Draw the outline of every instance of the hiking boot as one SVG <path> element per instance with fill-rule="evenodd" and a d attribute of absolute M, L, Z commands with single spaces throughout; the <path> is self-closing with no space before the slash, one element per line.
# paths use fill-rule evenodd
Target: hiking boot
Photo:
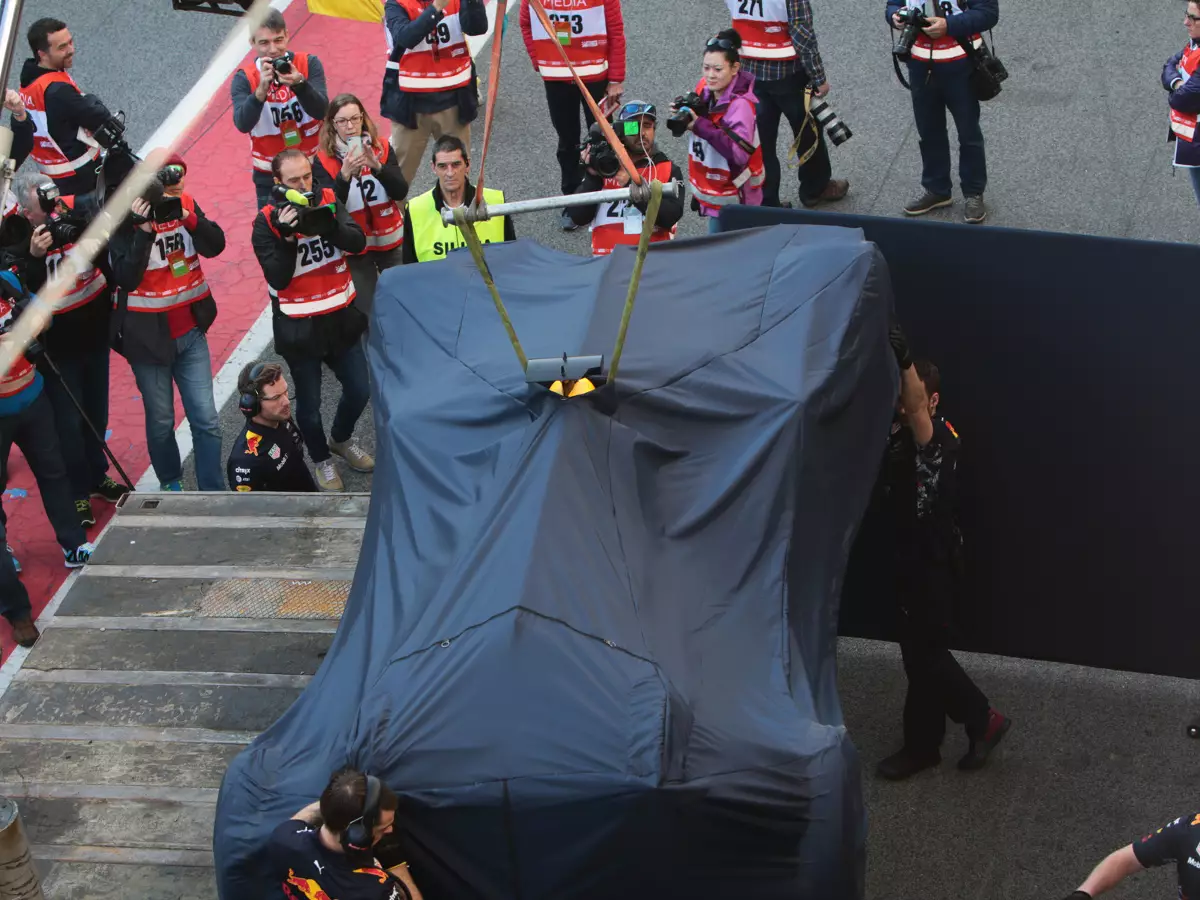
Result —
<path fill-rule="evenodd" d="M 373 458 L 349 439 L 349 441 L 338 443 L 330 441 L 329 448 L 331 452 L 341 457 L 353 471 L 363 473 L 372 472 L 375 466 L 375 462 Z"/>
<path fill-rule="evenodd" d="M 15 557 L 13 549 L 10 545 L 6 544 L 6 548 L 8 553 L 11 558 L 14 569 L 18 575 L 23 571 L 19 560 Z"/>
<path fill-rule="evenodd" d="M 964 771 L 974 771 L 983 767 L 991 753 L 1011 727 L 1011 720 L 992 708 L 989 712 L 988 722 L 984 736 L 978 740 L 971 739 L 967 753 L 959 760 L 957 767 Z"/>
<path fill-rule="evenodd" d="M 86 542 L 73 550 L 64 550 L 65 567 L 69 569 L 81 568 L 88 563 L 95 549 L 95 545 L 90 542 Z"/>
<path fill-rule="evenodd" d="M 96 520 L 89 500 L 85 499 L 75 501 L 75 506 L 81 526 L 86 529 L 96 524 Z"/>
<path fill-rule="evenodd" d="M 904 780 L 926 769 L 938 766 L 941 762 L 940 752 L 935 749 L 931 751 L 914 751 L 907 748 L 902 749 L 881 761 L 877 766 L 877 774 L 884 779 L 895 781 Z"/>
<path fill-rule="evenodd" d="M 923 215 L 935 209 L 950 206 L 953 201 L 950 195 L 938 195 L 926 190 L 920 197 L 907 204 L 904 208 L 904 213 L 909 216 L 918 216 Z"/>
<path fill-rule="evenodd" d="M 831 179 L 819 195 L 812 198 L 801 198 L 802 205 L 807 208 L 815 208 L 824 204 L 836 202 L 844 199 L 848 192 L 849 184 L 848 179 Z"/>
<path fill-rule="evenodd" d="M 344 484 L 334 465 L 332 457 L 314 465 L 315 475 L 319 490 L 327 492 L 344 492 Z"/>
<path fill-rule="evenodd" d="M 964 221 L 969 224 L 979 224 L 985 221 L 988 213 L 982 195 L 969 195 L 965 197 L 964 217 Z"/>
<path fill-rule="evenodd" d="M 180 480 L 175 480 L 164 483 L 160 483 L 160 492 L 182 492 L 183 488 Z"/>
<path fill-rule="evenodd" d="M 561 213 L 560 222 L 561 227 L 564 232 L 573 232 L 580 228 L 571 218 L 569 213 L 565 210 Z"/>
<path fill-rule="evenodd" d="M 40 637 L 40 633 L 30 616 L 27 615 L 11 623 L 14 639 L 19 646 L 27 648 L 32 647 Z"/>
<path fill-rule="evenodd" d="M 117 504 L 130 490 L 124 485 L 117 482 L 107 475 L 103 481 L 93 488 L 90 493 L 91 498 L 101 499 L 109 503 Z"/>

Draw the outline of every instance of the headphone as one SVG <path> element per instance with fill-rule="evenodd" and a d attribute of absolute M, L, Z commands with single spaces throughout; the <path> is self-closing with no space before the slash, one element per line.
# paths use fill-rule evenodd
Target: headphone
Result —
<path fill-rule="evenodd" d="M 262 399 L 256 384 L 257 379 L 261 376 L 266 364 L 258 363 L 252 366 L 243 383 L 244 387 L 239 398 L 239 410 L 248 418 L 252 418 L 258 415 L 262 409 L 261 401 Z"/>
<path fill-rule="evenodd" d="M 379 779 L 371 775 L 365 775 L 366 783 L 366 794 L 362 811 L 360 817 L 349 824 L 341 835 L 342 846 L 347 854 L 364 854 L 370 852 L 373 841 L 373 832 L 378 820 L 381 784 Z"/>

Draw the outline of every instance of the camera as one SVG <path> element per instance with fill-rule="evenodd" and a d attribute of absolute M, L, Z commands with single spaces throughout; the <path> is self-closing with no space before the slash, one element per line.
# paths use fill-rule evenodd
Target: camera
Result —
<path fill-rule="evenodd" d="M 931 24 L 921 9 L 913 8 L 901 9 L 896 15 L 897 19 L 903 24 L 903 28 L 893 50 L 894 55 L 898 58 L 906 60 L 910 58 L 913 45 L 923 29 Z"/>
<path fill-rule="evenodd" d="M 674 99 L 672 107 L 677 111 L 667 119 L 667 126 L 671 134 L 676 137 L 681 137 L 686 131 L 691 118 L 684 110 L 689 109 L 698 117 L 707 116 L 709 109 L 709 103 L 693 90 Z"/>
<path fill-rule="evenodd" d="M 827 137 L 835 146 L 839 146 L 851 138 L 853 134 L 849 128 L 837 115 L 827 99 L 815 99 L 810 106 L 810 112 L 820 127 L 825 130 Z"/>
<path fill-rule="evenodd" d="M 589 160 L 588 165 L 601 177 L 606 179 L 614 177 L 620 169 L 621 165 L 616 152 L 608 142 L 599 123 L 594 123 L 590 126 L 584 147 L 589 151 Z"/>
<path fill-rule="evenodd" d="M 100 164 L 103 175 L 103 185 L 110 196 L 136 166 L 139 159 L 125 139 L 125 124 L 124 113 L 119 111 L 116 115 L 111 117 L 92 133 L 92 138 L 104 151 Z"/>
<path fill-rule="evenodd" d="M 52 183 L 37 185 L 36 190 L 39 206 L 47 215 L 45 226 L 52 239 L 51 249 L 60 249 L 79 240 L 85 229 L 86 223 L 77 217 L 63 213 L 59 203 L 61 195 L 58 187 Z"/>
<path fill-rule="evenodd" d="M 287 51 L 280 57 L 269 60 L 269 63 L 273 68 L 276 74 L 290 74 L 293 70 L 294 53 Z"/>
<path fill-rule="evenodd" d="M 277 183 L 272 190 L 272 197 L 277 213 L 288 206 L 295 208 L 299 214 L 296 223 L 290 226 L 279 222 L 277 216 L 273 216 L 273 222 L 282 235 L 287 236 L 296 233 L 307 235 L 326 235 L 334 229 L 336 222 L 336 212 L 334 204 L 318 204 L 319 195 L 312 191 L 304 192 Z"/>

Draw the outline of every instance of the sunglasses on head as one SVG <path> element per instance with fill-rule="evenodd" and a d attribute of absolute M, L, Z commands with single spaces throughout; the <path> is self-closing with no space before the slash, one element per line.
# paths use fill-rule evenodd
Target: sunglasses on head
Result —
<path fill-rule="evenodd" d="M 707 42 L 706 49 L 710 50 L 715 49 L 732 50 L 736 49 L 733 43 L 729 39 L 714 37 Z"/>

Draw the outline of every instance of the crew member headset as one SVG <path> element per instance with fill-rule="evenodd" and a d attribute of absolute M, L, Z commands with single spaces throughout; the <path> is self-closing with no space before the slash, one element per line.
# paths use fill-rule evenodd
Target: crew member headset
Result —
<path fill-rule="evenodd" d="M 261 376 L 267 364 L 263 363 L 257 363 L 251 369 L 243 386 L 239 399 L 239 410 L 248 418 L 253 418 L 261 412 L 261 393 L 257 381 Z"/>
<path fill-rule="evenodd" d="M 373 833 L 377 824 L 381 791 L 381 781 L 372 775 L 365 775 L 366 785 L 366 794 L 362 811 L 360 817 L 349 824 L 341 834 L 342 849 L 349 855 L 357 855 L 370 854 L 373 842 Z"/>

